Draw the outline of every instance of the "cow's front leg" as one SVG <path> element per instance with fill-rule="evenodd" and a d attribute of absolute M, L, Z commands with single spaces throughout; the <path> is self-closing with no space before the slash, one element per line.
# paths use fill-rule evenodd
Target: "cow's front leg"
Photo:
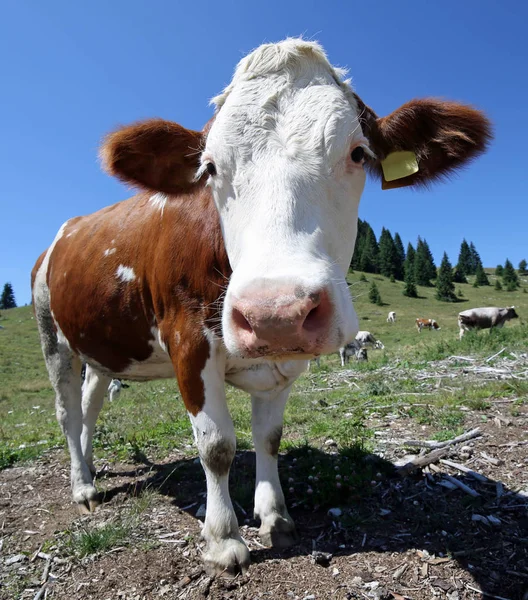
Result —
<path fill-rule="evenodd" d="M 207 548 L 204 557 L 205 568 L 209 575 L 234 576 L 238 573 L 247 571 L 250 561 L 249 550 L 240 535 L 237 521 L 229 493 L 229 470 L 237 448 L 234 427 L 227 406 L 225 394 L 225 359 L 222 352 L 211 343 L 211 347 L 206 351 L 209 357 L 203 362 L 204 350 L 199 348 L 193 356 L 187 356 L 185 361 L 181 358 L 176 365 L 180 389 L 191 420 L 201 462 L 206 475 L 207 491 L 206 516 L 202 534 L 207 543 Z"/>
<path fill-rule="evenodd" d="M 291 388 L 289 387 L 276 396 L 266 393 L 252 396 L 252 428 L 253 438 L 256 454 L 256 485 L 254 507 L 255 517 L 260 518 L 261 524 L 259 532 L 262 541 L 266 546 L 285 547 L 292 545 L 296 540 L 295 526 L 286 508 L 285 501 L 278 474 L 278 454 L 282 433 L 284 408 Z"/>

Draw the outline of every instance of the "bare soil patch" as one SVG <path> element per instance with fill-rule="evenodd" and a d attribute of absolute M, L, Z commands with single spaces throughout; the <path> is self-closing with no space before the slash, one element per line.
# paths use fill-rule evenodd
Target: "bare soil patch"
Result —
<path fill-rule="evenodd" d="M 483 436 L 451 448 L 445 457 L 488 478 L 482 481 L 440 462 L 403 478 L 393 472 L 391 465 L 410 452 L 398 440 L 427 440 L 429 428 L 403 416 L 372 414 L 368 425 L 376 431 L 376 454 L 347 458 L 333 445 L 280 455 L 280 467 L 285 491 L 291 478 L 298 485 L 287 500 L 301 536 L 297 545 L 283 552 L 262 548 L 257 533 L 257 524 L 251 517 L 251 501 L 236 505 L 243 536 L 251 550 L 252 564 L 247 575 L 232 580 L 208 579 L 201 567 L 200 520 L 194 516 L 205 500 L 205 480 L 199 463 L 176 453 L 160 463 L 102 465 L 98 486 L 104 493 L 104 503 L 94 515 L 80 518 L 70 500 L 68 459 L 64 451 L 54 451 L 34 463 L 0 471 L 0 598 L 47 598 L 84 600 L 182 598 L 252 599 L 256 598 L 315 599 L 476 599 L 482 593 L 511 600 L 528 598 L 528 407 L 520 406 L 513 417 L 507 402 L 496 402 L 484 421 L 480 412 L 469 412 L 464 428 L 480 427 Z M 340 504 L 315 506 L 300 490 L 309 464 L 335 464 L 336 473 L 366 473 L 363 489 L 346 487 Z M 144 496 L 146 490 L 150 494 L 127 538 L 115 547 L 79 558 L 71 549 L 71 533 L 114 522 Z M 232 472 L 231 488 L 250 487 L 253 477 L 254 458 L 251 452 L 238 452 Z M 459 488 L 443 488 L 444 474 L 450 474 L 479 494 L 474 497 Z"/>

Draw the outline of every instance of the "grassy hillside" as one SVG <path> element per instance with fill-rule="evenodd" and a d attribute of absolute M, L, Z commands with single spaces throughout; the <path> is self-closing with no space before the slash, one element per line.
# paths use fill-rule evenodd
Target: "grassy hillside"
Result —
<path fill-rule="evenodd" d="M 451 355 L 478 352 L 493 352 L 502 348 L 526 350 L 528 329 L 523 322 L 528 313 L 528 294 L 521 292 L 496 292 L 492 287 L 475 289 L 468 284 L 456 286 L 463 291 L 463 301 L 452 305 L 434 300 L 434 288 L 419 288 L 420 299 L 410 299 L 402 296 L 402 282 L 392 283 L 384 277 L 366 274 L 368 282 L 359 282 L 361 272 L 348 275 L 362 329 L 370 331 L 385 343 L 385 352 L 370 351 L 368 364 L 350 363 L 353 371 L 370 374 L 357 389 L 344 385 L 328 392 L 327 376 L 341 369 L 337 355 L 322 358 L 322 367 L 303 376 L 296 386 L 286 412 L 286 433 L 282 447 L 320 440 L 329 435 L 345 444 L 364 444 L 369 435 L 363 426 L 364 413 L 359 410 L 353 419 L 343 422 L 338 411 L 330 416 L 306 409 L 319 402 L 343 402 L 343 411 L 350 413 L 371 397 L 387 404 L 387 396 L 412 391 L 412 381 L 400 387 L 387 388 L 383 373 L 375 371 L 380 366 L 402 361 L 410 368 L 418 368 L 426 362 Z M 31 307 L 0 311 L 0 417 L 0 468 L 37 455 L 48 448 L 64 444 L 54 413 L 53 395 L 46 372 Z M 141 459 L 145 454 L 162 455 L 174 447 L 193 453 L 191 428 L 174 380 L 164 380 L 142 384 L 132 384 L 114 404 L 106 403 L 99 422 L 95 441 L 97 457 Z M 486 332 L 465 337 L 461 343 L 457 339 L 457 313 L 466 308 L 492 305 L 502 306 L 515 305 L 521 318 L 491 335 Z M 453 410 L 457 414 L 457 405 L 476 394 L 481 399 L 496 392 L 491 384 L 475 393 L 466 388 L 456 398 L 440 393 L 434 400 L 437 409 L 446 418 L 437 420 L 439 435 L 460 423 L 460 415 L 451 419 Z M 239 448 L 251 447 L 250 405 L 246 394 L 230 388 L 228 394 L 237 431 Z M 435 318 L 443 328 L 437 332 L 417 332 L 414 323 L 416 317 Z M 368 303 L 368 289 L 373 279 L 378 286 L 385 306 L 381 307 Z M 389 310 L 397 311 L 397 322 L 391 325 L 385 321 Z"/>

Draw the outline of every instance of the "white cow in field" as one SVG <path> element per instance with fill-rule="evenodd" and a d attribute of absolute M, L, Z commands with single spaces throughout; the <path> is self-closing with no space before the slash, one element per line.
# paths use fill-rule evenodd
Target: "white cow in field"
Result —
<path fill-rule="evenodd" d="M 388 313 L 387 322 L 391 323 L 395 323 L 396 321 L 396 312 L 392 311 Z"/>
<path fill-rule="evenodd" d="M 459 335 L 461 340 L 465 332 L 474 329 L 483 329 L 502 328 L 507 321 L 518 317 L 514 306 L 505 308 L 489 307 L 469 309 L 458 314 L 458 323 L 460 330 Z"/>
<path fill-rule="evenodd" d="M 370 332 L 366 331 L 359 331 L 356 335 L 355 340 L 360 344 L 362 348 L 369 347 L 376 349 L 384 349 L 384 345 L 381 341 L 376 339 Z"/>
<path fill-rule="evenodd" d="M 369 331 L 359 331 L 356 336 L 355 340 L 345 346 L 340 348 L 339 352 L 341 360 L 341 365 L 344 366 L 349 360 L 350 356 L 355 356 L 358 361 L 363 360 L 368 360 L 367 347 L 370 347 L 376 349 L 384 349 L 383 343 L 375 338 Z"/>

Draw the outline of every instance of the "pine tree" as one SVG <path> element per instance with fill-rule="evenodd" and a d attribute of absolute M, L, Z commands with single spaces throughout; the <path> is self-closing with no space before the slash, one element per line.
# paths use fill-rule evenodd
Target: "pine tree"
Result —
<path fill-rule="evenodd" d="M 499 279 L 496 279 L 495 286 L 494 286 L 496 291 L 501 291 L 503 289 L 501 283 Z"/>
<path fill-rule="evenodd" d="M 460 270 L 460 267 L 461 266 L 457 265 L 454 270 L 453 275 L 453 282 L 456 283 L 468 283 L 467 279 L 464 273 Z"/>
<path fill-rule="evenodd" d="M 416 284 L 431 287 L 431 279 L 436 279 L 436 269 L 432 254 L 425 240 L 422 240 L 419 236 L 418 240 L 414 262 L 414 276 Z"/>
<path fill-rule="evenodd" d="M 379 290 L 378 289 L 375 282 L 372 282 L 371 286 L 369 290 L 369 301 L 374 304 L 381 305 L 382 305 L 382 302 Z"/>
<path fill-rule="evenodd" d="M 463 239 L 460 249 L 459 254 L 458 261 L 456 266 L 456 270 L 464 276 L 472 274 L 472 256 L 471 252 L 470 247 L 465 239 Z"/>
<path fill-rule="evenodd" d="M 470 261 L 471 267 L 471 272 L 466 274 L 475 275 L 477 270 L 479 264 L 482 268 L 482 262 L 479 254 L 476 249 L 475 245 L 471 242 L 469 247 L 470 251 L 471 263 Z"/>
<path fill-rule="evenodd" d="M 379 241 L 379 245 L 378 266 L 380 274 L 386 277 L 389 277 L 396 274 L 398 258 L 397 256 L 397 252 L 391 232 L 383 227 Z"/>
<path fill-rule="evenodd" d="M 495 270 L 495 276 L 498 277 L 502 277 L 503 273 L 504 270 L 502 265 L 498 264 Z"/>
<path fill-rule="evenodd" d="M 527 270 L 528 266 L 527 260 L 523 259 L 519 262 L 518 268 L 519 274 L 522 275 L 526 275 L 528 274 Z"/>
<path fill-rule="evenodd" d="M 400 236 L 397 232 L 394 237 L 394 243 L 396 251 L 396 270 L 394 274 L 396 279 L 400 280 L 404 280 L 404 271 L 405 253 L 403 244 Z"/>
<path fill-rule="evenodd" d="M 350 267 L 353 270 L 358 270 L 360 257 L 363 249 L 366 231 L 366 222 L 358 218 L 358 224 L 357 233 L 353 256 L 351 260 Z"/>
<path fill-rule="evenodd" d="M 374 232 L 368 223 L 366 223 L 366 229 L 367 227 L 364 243 L 359 261 L 358 270 L 359 270 L 371 273 L 378 273 L 378 246 Z"/>
<path fill-rule="evenodd" d="M 452 279 L 453 279 L 452 268 L 446 253 L 444 252 L 436 283 L 436 298 L 441 301 L 448 302 L 455 302 L 457 299 L 455 293 L 455 288 Z"/>
<path fill-rule="evenodd" d="M 486 273 L 485 272 L 481 263 L 477 264 L 477 269 L 475 275 L 475 283 L 479 286 L 489 286 L 490 284 L 489 280 Z"/>
<path fill-rule="evenodd" d="M 407 249 L 406 257 L 404 265 L 404 276 L 405 286 L 403 291 L 403 295 L 413 298 L 417 298 L 418 296 L 417 289 L 415 284 L 414 273 L 414 269 L 415 251 L 411 243 L 409 243 Z"/>
<path fill-rule="evenodd" d="M 15 299 L 12 284 L 8 282 L 4 286 L 2 293 L 0 297 L 0 309 L 6 309 L 15 308 L 17 305 Z"/>
<path fill-rule="evenodd" d="M 520 285 L 519 278 L 511 262 L 507 258 L 504 265 L 502 278 L 503 284 L 507 291 L 515 291 Z"/>

